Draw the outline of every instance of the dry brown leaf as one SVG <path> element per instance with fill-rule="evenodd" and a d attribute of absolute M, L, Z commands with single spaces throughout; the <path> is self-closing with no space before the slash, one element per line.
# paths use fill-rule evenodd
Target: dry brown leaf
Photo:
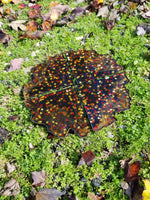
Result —
<path fill-rule="evenodd" d="M 36 21 L 32 20 L 33 21 L 29 21 L 27 24 L 26 30 L 28 30 L 25 32 L 30 33 L 31 33 L 37 30 L 38 26 L 38 23 Z"/>
<path fill-rule="evenodd" d="M 20 187 L 18 183 L 15 179 L 11 179 L 11 180 L 6 183 L 5 182 L 4 188 L 1 192 L 0 190 L 0 194 L 5 196 L 9 196 L 16 195 L 20 193 Z"/>
<path fill-rule="evenodd" d="M 31 171 L 33 181 L 35 181 L 31 184 L 33 185 L 38 186 L 44 186 L 45 185 L 46 175 L 45 171 L 43 169 L 39 172 L 36 171 L 32 172 Z"/>
<path fill-rule="evenodd" d="M 42 17 L 41 16 L 41 11 L 38 9 L 36 9 L 28 12 L 29 18 L 30 19 L 34 19 Z"/>
<path fill-rule="evenodd" d="M 43 22 L 41 26 L 41 28 L 43 31 L 47 31 L 52 29 L 52 26 L 54 22 L 52 21 L 47 21 L 47 20 Z"/>
<path fill-rule="evenodd" d="M 86 164 L 89 166 L 92 165 L 93 161 L 94 163 L 95 158 L 95 154 L 90 150 L 82 154 L 82 156 L 79 162 L 78 166 Z"/>
<path fill-rule="evenodd" d="M 11 23 L 7 24 L 13 28 L 11 29 L 15 29 L 13 30 L 18 31 L 20 28 L 22 31 L 26 31 L 26 26 L 22 24 L 26 22 L 26 20 L 15 20 L 17 21 L 12 21 Z"/>
<path fill-rule="evenodd" d="M 47 31 L 39 31 L 41 30 L 30 33 L 26 33 L 18 38 L 20 39 L 24 39 L 26 37 L 32 39 L 41 39 L 42 37 L 46 32 Z"/>
<path fill-rule="evenodd" d="M 63 14 L 67 13 L 70 9 L 71 8 L 67 5 L 62 5 L 58 4 L 58 5 L 51 7 L 48 13 L 47 13 L 42 16 L 43 18 L 43 20 L 49 20 L 47 21 L 51 20 L 55 21 Z"/>
<path fill-rule="evenodd" d="M 13 40 L 13 36 L 9 35 L 6 34 L 4 30 L 0 30 L 0 41 L 3 45 L 4 44 L 8 43 Z"/>
<path fill-rule="evenodd" d="M 99 196 L 101 197 L 94 195 L 96 194 L 94 194 L 90 192 L 88 192 L 88 196 L 90 200 L 100 200 L 104 197 L 103 196 Z"/>
<path fill-rule="evenodd" d="M 65 192 L 61 192 L 55 189 L 49 189 L 45 188 L 47 189 L 43 189 L 39 191 L 36 195 L 36 200 L 57 200 L 57 197 L 59 197 L 63 195 L 64 193 Z"/>
<path fill-rule="evenodd" d="M 115 25 L 115 22 L 112 20 L 108 20 L 110 21 L 104 21 L 105 27 L 106 25 L 107 30 L 111 30 Z"/>

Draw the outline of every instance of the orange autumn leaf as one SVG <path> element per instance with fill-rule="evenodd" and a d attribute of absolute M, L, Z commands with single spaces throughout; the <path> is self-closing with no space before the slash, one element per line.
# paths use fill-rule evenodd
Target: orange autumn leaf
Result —
<path fill-rule="evenodd" d="M 36 31 L 38 27 L 38 23 L 36 21 L 32 20 L 33 21 L 29 21 L 27 24 L 27 28 L 26 26 L 27 32 L 32 32 Z"/>
<path fill-rule="evenodd" d="M 138 178 L 138 174 L 140 170 L 141 162 L 139 161 L 135 161 L 133 164 L 129 165 L 128 166 L 127 172 L 125 176 L 125 180 L 128 182 L 130 182 Z"/>
<path fill-rule="evenodd" d="M 53 21 L 49 21 L 47 20 L 43 22 L 41 26 L 41 28 L 43 31 L 47 31 L 52 29 Z"/>

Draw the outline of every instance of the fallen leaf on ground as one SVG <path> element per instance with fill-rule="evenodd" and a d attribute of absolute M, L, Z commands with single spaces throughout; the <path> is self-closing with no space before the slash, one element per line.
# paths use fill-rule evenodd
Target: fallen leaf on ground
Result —
<path fill-rule="evenodd" d="M 59 197 L 63 195 L 64 193 L 65 195 L 65 192 L 61 192 L 55 189 L 43 189 L 39 191 L 36 195 L 36 200 L 57 200 L 57 197 Z"/>
<path fill-rule="evenodd" d="M 43 31 L 47 31 L 52 29 L 53 21 L 47 21 L 47 20 L 43 22 L 41 26 L 41 28 Z"/>
<path fill-rule="evenodd" d="M 14 171 L 16 170 L 16 166 L 12 163 L 7 162 L 9 163 L 6 164 L 7 168 L 8 174 L 10 174 Z"/>
<path fill-rule="evenodd" d="M 150 180 L 143 180 L 145 187 L 145 188 L 142 194 L 143 198 L 143 200 L 150 200 Z"/>
<path fill-rule="evenodd" d="M 0 144 L 1 144 L 8 138 L 9 132 L 7 129 L 0 127 Z M 1 104 L 1 106 L 2 106 L 2 105 Z"/>
<path fill-rule="evenodd" d="M 141 162 L 140 161 L 136 161 L 132 164 L 131 165 L 127 165 L 126 169 L 125 167 L 125 180 L 128 182 L 130 182 L 138 178 L 138 174 L 140 170 Z"/>
<path fill-rule="evenodd" d="M 41 171 L 37 172 L 38 171 L 31 172 L 33 181 L 35 181 L 31 184 L 37 187 L 38 186 L 44 186 L 45 185 L 46 175 L 45 171 L 42 169 Z"/>
<path fill-rule="evenodd" d="M 20 28 L 22 31 L 26 31 L 26 26 L 22 24 L 26 22 L 26 20 L 15 20 L 17 21 L 12 21 L 11 23 L 7 24 L 13 28 L 11 29 L 15 29 L 13 30 L 18 31 Z"/>
<path fill-rule="evenodd" d="M 89 166 L 92 165 L 92 164 L 95 159 L 95 154 L 91 151 L 90 150 L 82 154 L 82 156 L 79 162 L 78 166 L 86 164 Z"/>
<path fill-rule="evenodd" d="M 47 13 L 42 16 L 43 18 L 43 20 L 51 20 L 55 21 L 63 14 L 67 13 L 70 9 L 71 8 L 67 5 L 62 5 L 58 4 L 58 5 L 51 7 L 48 13 Z"/>
<path fill-rule="evenodd" d="M 111 30 L 115 25 L 115 22 L 112 20 L 108 21 L 104 21 L 105 27 L 106 25 L 107 30 Z"/>
<path fill-rule="evenodd" d="M 76 17 L 82 16 L 84 14 L 85 10 L 84 8 L 80 7 L 77 6 L 71 13 L 68 17 L 68 18 L 72 21 L 76 19 Z"/>
<path fill-rule="evenodd" d="M 115 20 L 119 18 L 118 10 L 114 9 L 112 9 L 109 16 L 109 20 Z"/>
<path fill-rule="evenodd" d="M 47 31 L 39 31 L 41 30 L 30 33 L 26 33 L 18 38 L 21 39 L 25 39 L 23 38 L 27 37 L 31 39 L 41 39 L 42 37 Z"/>
<path fill-rule="evenodd" d="M 150 18 L 150 9 L 149 11 L 145 13 L 145 16 L 148 18 Z"/>
<path fill-rule="evenodd" d="M 34 19 L 42 17 L 41 16 L 41 11 L 39 9 L 35 9 L 33 10 L 28 12 L 29 18 L 30 19 Z"/>
<path fill-rule="evenodd" d="M 31 33 L 37 30 L 38 26 L 38 23 L 36 21 L 32 20 L 33 21 L 29 21 L 27 24 L 27 28 L 26 26 L 27 32 L 27 33 Z"/>
<path fill-rule="evenodd" d="M 22 88 L 20 87 L 16 87 L 18 88 L 13 88 L 13 91 L 14 95 L 19 95 L 21 91 Z"/>
<path fill-rule="evenodd" d="M 142 196 L 143 188 L 143 187 L 140 183 L 138 179 L 135 180 L 128 183 L 128 188 L 123 190 L 125 191 L 125 193 L 129 198 L 131 200 L 143 200 Z"/>
<path fill-rule="evenodd" d="M 4 189 L 0 191 L 0 194 L 6 196 L 14 196 L 20 193 L 20 187 L 18 183 L 15 179 L 11 179 L 11 180 L 6 183 L 5 182 Z"/>
<path fill-rule="evenodd" d="M 45 35 L 46 31 L 42 31 L 38 30 L 40 31 L 37 30 L 38 26 L 38 23 L 36 21 L 32 20 L 33 21 L 29 21 L 26 28 L 27 29 L 25 33 L 18 38 L 21 39 L 25 39 L 23 38 L 27 37 L 31 39 L 40 39 L 43 35 L 44 33 Z"/>
<path fill-rule="evenodd" d="M 3 45 L 4 44 L 8 43 L 13 40 L 13 36 L 9 35 L 6 34 L 4 30 L 0 30 L 0 41 Z"/>
<path fill-rule="evenodd" d="M 103 196 L 101 195 L 100 197 L 90 192 L 88 192 L 88 198 L 91 200 L 102 200 Z"/>
<path fill-rule="evenodd" d="M 98 10 L 97 17 L 101 16 L 104 17 L 108 17 L 108 15 L 109 11 L 108 6 L 104 6 L 102 7 Z"/>
<path fill-rule="evenodd" d="M 19 70 L 21 67 L 23 60 L 23 58 L 17 58 L 19 59 L 15 59 L 11 60 L 10 65 L 10 67 L 8 71 L 9 72 L 16 70 Z"/>

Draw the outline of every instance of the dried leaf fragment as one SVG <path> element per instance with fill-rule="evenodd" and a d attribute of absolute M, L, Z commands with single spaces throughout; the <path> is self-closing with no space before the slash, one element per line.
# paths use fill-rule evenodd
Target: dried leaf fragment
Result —
<path fill-rule="evenodd" d="M 43 189 L 39 191 L 36 195 L 36 200 L 57 200 L 57 197 L 59 197 L 63 195 L 64 193 L 65 195 L 65 192 L 61 192 L 55 189 Z"/>
<path fill-rule="evenodd" d="M 41 11 L 39 9 L 35 9 L 33 10 L 28 12 L 29 18 L 30 19 L 34 19 L 42 17 L 41 16 Z"/>
<path fill-rule="evenodd" d="M 101 7 L 98 11 L 97 16 L 99 17 L 100 16 L 104 17 L 108 17 L 108 15 L 109 11 L 108 6 L 105 6 Z"/>
<path fill-rule="evenodd" d="M 15 180 L 17 179 L 13 179 L 9 180 L 6 184 L 5 182 L 4 188 L 1 192 L 0 190 L 0 194 L 6 196 L 10 196 L 18 194 L 20 191 L 20 187 L 17 181 Z"/>
<path fill-rule="evenodd" d="M 37 186 L 35 187 L 40 186 L 44 186 L 45 185 L 46 175 L 45 171 L 42 169 L 41 171 L 37 172 L 38 171 L 31 172 L 33 181 L 35 181 L 31 184 L 33 185 Z"/>
<path fill-rule="evenodd" d="M 105 27 L 106 25 L 107 30 L 111 30 L 115 25 L 115 22 L 112 20 L 108 20 L 110 21 L 104 21 Z"/>
<path fill-rule="evenodd" d="M 47 31 L 52 29 L 53 21 L 48 21 L 46 20 L 42 23 L 41 28 L 43 31 Z"/>
<path fill-rule="evenodd" d="M 0 41 L 3 45 L 4 44 L 8 43 L 13 40 L 13 36 L 9 35 L 6 34 L 4 30 L 0 30 Z"/>
<path fill-rule="evenodd" d="M 101 195 L 100 197 L 90 192 L 88 192 L 88 196 L 90 200 L 100 200 L 104 197 Z"/>
<path fill-rule="evenodd" d="M 48 13 L 47 13 L 42 16 L 44 20 L 51 20 L 55 21 L 63 14 L 67 13 L 70 9 L 71 8 L 67 5 L 62 5 L 58 4 L 58 5 L 51 7 Z"/>
<path fill-rule="evenodd" d="M 95 154 L 90 150 L 82 154 L 82 156 L 79 162 L 78 166 L 86 164 L 89 166 L 92 165 L 93 162 L 95 158 Z"/>

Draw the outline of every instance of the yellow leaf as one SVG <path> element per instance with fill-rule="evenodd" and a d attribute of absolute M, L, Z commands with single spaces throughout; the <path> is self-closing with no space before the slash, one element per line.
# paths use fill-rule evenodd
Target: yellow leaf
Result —
<path fill-rule="evenodd" d="M 143 200 L 150 200 L 150 180 L 143 180 L 143 181 L 145 185 L 145 189 L 142 194 L 143 198 L 144 196 Z"/>
<path fill-rule="evenodd" d="M 103 3 L 103 0 L 98 0 L 98 4 Z"/>
<path fill-rule="evenodd" d="M 12 1 L 10 0 L 2 0 L 0 1 L 4 4 L 10 3 Z"/>

